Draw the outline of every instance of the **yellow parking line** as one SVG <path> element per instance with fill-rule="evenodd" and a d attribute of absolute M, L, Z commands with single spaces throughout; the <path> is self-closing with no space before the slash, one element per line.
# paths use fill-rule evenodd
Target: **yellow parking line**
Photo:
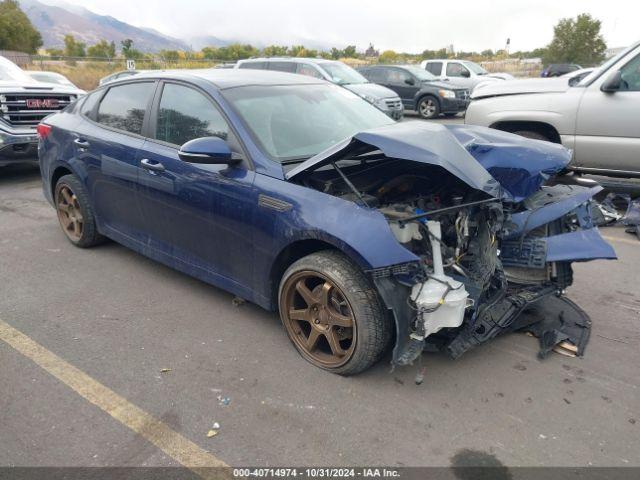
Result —
<path fill-rule="evenodd" d="M 640 240 L 624 238 L 613 237 L 609 236 L 603 236 L 604 239 L 613 242 L 624 243 L 637 246 L 640 245 Z"/>
<path fill-rule="evenodd" d="M 50 374 L 118 421 L 150 442 L 181 464 L 201 476 L 220 478 L 222 471 L 212 471 L 209 467 L 229 467 L 225 463 L 172 429 L 167 425 L 125 399 L 88 375 L 51 352 L 21 332 L 0 320 L 0 339 L 34 362 Z"/>

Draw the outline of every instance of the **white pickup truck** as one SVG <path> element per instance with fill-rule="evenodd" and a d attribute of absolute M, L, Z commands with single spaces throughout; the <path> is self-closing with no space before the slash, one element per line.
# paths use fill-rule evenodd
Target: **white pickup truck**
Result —
<path fill-rule="evenodd" d="M 14 163 L 31 162 L 36 163 L 38 159 L 36 126 L 45 116 L 63 109 L 85 92 L 74 87 L 50 83 L 45 83 L 34 80 L 17 66 L 5 58 L 0 56 L 0 167 Z"/>
<path fill-rule="evenodd" d="M 566 77 L 507 81 L 483 85 L 475 89 L 471 96 L 472 100 L 466 112 L 465 123 L 490 127 L 520 134 L 527 137 L 559 143 L 574 151 L 570 169 L 579 172 L 620 177 L 640 177 L 640 41 L 608 61 L 572 87 Z"/>

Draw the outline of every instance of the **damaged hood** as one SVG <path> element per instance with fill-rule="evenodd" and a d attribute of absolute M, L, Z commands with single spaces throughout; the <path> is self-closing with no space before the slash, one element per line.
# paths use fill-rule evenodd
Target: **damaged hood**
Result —
<path fill-rule="evenodd" d="M 443 168 L 470 186 L 495 198 L 520 201 L 537 191 L 547 178 L 563 169 L 570 161 L 570 152 L 562 146 L 540 141 L 527 139 L 519 136 L 482 127 L 462 125 L 443 125 L 413 121 L 392 124 L 358 133 L 314 156 L 287 172 L 284 176 L 288 181 L 303 173 L 351 156 L 379 151 L 387 157 L 429 164 Z"/>
<path fill-rule="evenodd" d="M 498 96 L 521 94 L 554 93 L 562 93 L 568 90 L 570 87 L 568 78 L 556 77 L 558 78 L 542 78 L 522 80 L 508 80 L 500 82 L 484 82 L 474 89 L 471 96 L 472 99 L 477 99 Z"/>

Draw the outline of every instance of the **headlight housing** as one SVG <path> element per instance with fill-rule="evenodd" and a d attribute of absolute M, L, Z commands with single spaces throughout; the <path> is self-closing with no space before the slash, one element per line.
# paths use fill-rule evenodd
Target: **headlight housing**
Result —
<path fill-rule="evenodd" d="M 442 89 L 438 92 L 441 97 L 446 98 L 455 98 L 456 96 L 454 91 L 452 90 L 446 90 Z"/>
<path fill-rule="evenodd" d="M 362 94 L 361 97 L 362 98 L 373 105 L 382 110 L 386 110 L 387 106 L 385 102 L 385 99 L 381 98 L 377 98 L 366 94 Z"/>

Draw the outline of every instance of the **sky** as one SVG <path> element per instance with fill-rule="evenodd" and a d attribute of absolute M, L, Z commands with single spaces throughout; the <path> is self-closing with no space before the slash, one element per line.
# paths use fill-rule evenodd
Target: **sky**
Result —
<path fill-rule="evenodd" d="M 207 35 L 234 40 L 239 39 L 260 45 L 304 43 L 343 47 L 353 43 L 362 51 L 372 42 L 377 49 L 417 53 L 427 49 L 438 49 L 452 44 L 457 51 L 478 51 L 504 48 L 507 38 L 511 38 L 511 51 L 530 50 L 548 44 L 552 38 L 554 25 L 563 17 L 574 17 L 580 13 L 589 13 L 602 21 L 602 32 L 609 47 L 625 46 L 639 40 L 640 0 L 456 0 L 447 2 L 443 0 L 324 0 L 318 1 L 286 0 L 65 0 L 101 14 L 109 15 L 139 27 L 149 27 L 181 39 Z"/>

